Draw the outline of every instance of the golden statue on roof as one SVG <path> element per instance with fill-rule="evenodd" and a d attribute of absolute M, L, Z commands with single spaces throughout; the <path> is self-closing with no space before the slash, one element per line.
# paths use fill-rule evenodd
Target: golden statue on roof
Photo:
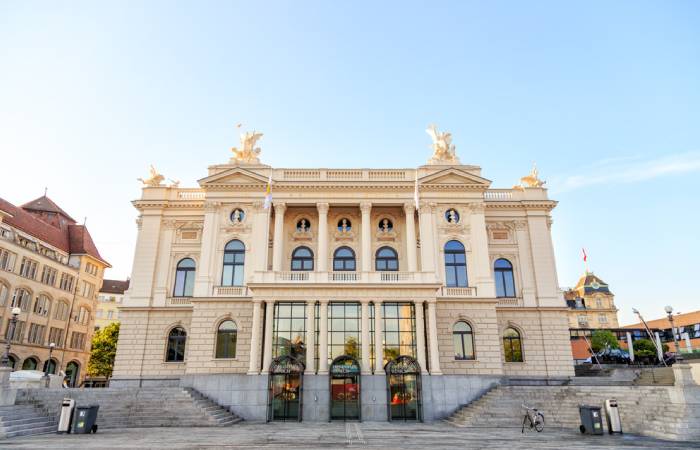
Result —
<path fill-rule="evenodd" d="M 538 171 L 535 163 L 533 163 L 533 167 L 531 172 L 527 175 L 521 178 L 521 187 L 542 188 L 547 181 L 540 180 L 538 176 Z"/>
<path fill-rule="evenodd" d="M 240 133 L 240 149 L 235 147 L 232 148 L 233 156 L 232 161 L 249 164 L 257 164 L 260 162 L 258 156 L 261 152 L 260 148 L 255 146 L 256 143 L 264 134 L 255 131 L 251 132 Z M 237 128 L 241 128 L 241 124 L 237 124 Z"/>
<path fill-rule="evenodd" d="M 157 172 L 153 165 L 150 165 L 150 171 L 149 178 L 144 179 L 139 177 L 137 180 L 142 182 L 144 186 L 153 187 L 157 187 L 161 186 L 164 179 L 163 175 Z"/>
<path fill-rule="evenodd" d="M 434 153 L 428 164 L 459 164 L 459 160 L 456 155 L 455 149 L 455 145 L 452 144 L 452 135 L 448 132 L 439 132 L 435 124 L 432 124 L 425 130 L 434 142 L 430 145 Z"/>

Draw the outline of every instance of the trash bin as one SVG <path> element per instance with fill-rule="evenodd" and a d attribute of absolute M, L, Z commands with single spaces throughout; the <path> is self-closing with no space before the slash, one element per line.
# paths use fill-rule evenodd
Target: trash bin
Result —
<path fill-rule="evenodd" d="M 76 407 L 73 420 L 73 427 L 72 432 L 78 434 L 97 433 L 97 426 L 96 422 L 99 405 L 90 405 L 88 406 L 80 406 Z"/>
<path fill-rule="evenodd" d="M 588 434 L 602 435 L 604 433 L 601 414 L 601 408 L 596 406 L 580 405 L 579 408 L 581 422 L 580 429 L 581 433 Z"/>
<path fill-rule="evenodd" d="M 621 421 L 618 406 L 616 399 L 606 399 L 604 405 L 606 415 L 608 430 L 610 434 L 617 433 L 623 434 L 622 433 Z"/>
<path fill-rule="evenodd" d="M 71 433 L 71 424 L 73 416 L 75 405 L 75 400 L 68 398 L 64 398 L 62 402 L 60 417 L 59 419 L 57 433 Z"/>

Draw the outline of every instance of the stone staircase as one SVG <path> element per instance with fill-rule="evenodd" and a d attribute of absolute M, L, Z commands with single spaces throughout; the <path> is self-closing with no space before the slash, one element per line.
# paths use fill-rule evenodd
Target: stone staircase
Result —
<path fill-rule="evenodd" d="M 56 432 L 57 428 L 57 421 L 43 410 L 31 405 L 13 405 L 9 406 L 0 406 L 0 438 L 5 438 L 41 434 Z"/>
<path fill-rule="evenodd" d="M 675 378 L 672 367 L 655 367 L 653 368 L 646 368 L 640 369 L 640 374 L 634 381 L 634 385 L 653 386 L 672 386 L 675 382 Z"/>
<path fill-rule="evenodd" d="M 193 389 L 158 387 L 160 388 L 121 388 L 48 390 L 38 389 L 19 391 L 17 401 L 18 405 L 32 406 L 43 409 L 49 417 L 56 421 L 60 414 L 61 403 L 64 397 L 76 399 L 76 406 L 100 405 L 97 421 L 99 428 L 181 427 L 229 426 L 242 421 L 240 417 Z"/>
<path fill-rule="evenodd" d="M 584 404 L 602 407 L 606 398 L 614 398 L 618 401 L 623 429 L 626 432 L 649 435 L 669 439 L 686 437 L 688 428 L 695 427 L 698 419 L 696 411 L 691 411 L 682 406 L 672 404 L 667 387 L 636 386 L 507 386 L 501 385 L 492 389 L 479 398 L 458 410 L 445 421 L 459 427 L 520 428 L 525 411 L 522 405 L 538 408 L 545 415 L 545 427 L 578 429 L 580 422 L 578 405 Z"/>

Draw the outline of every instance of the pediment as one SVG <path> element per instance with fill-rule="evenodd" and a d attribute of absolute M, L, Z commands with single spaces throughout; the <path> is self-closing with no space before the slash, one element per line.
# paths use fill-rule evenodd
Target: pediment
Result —
<path fill-rule="evenodd" d="M 419 178 L 419 184 L 423 186 L 440 185 L 459 185 L 488 188 L 492 181 L 456 168 L 448 168 L 432 174 Z"/>
<path fill-rule="evenodd" d="M 252 171 L 238 167 L 235 167 L 201 179 L 197 181 L 201 187 L 211 186 L 232 185 L 252 185 L 267 184 L 268 178 Z"/>

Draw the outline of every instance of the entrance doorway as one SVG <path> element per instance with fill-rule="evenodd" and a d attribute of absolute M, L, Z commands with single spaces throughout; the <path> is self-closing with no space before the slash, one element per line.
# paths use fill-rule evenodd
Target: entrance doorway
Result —
<path fill-rule="evenodd" d="M 351 356 L 347 355 L 343 355 L 334 359 L 331 364 L 329 372 L 330 392 L 330 420 L 341 420 L 345 421 L 352 420 L 357 421 L 361 420 L 360 395 L 360 366 L 357 360 Z"/>
<path fill-rule="evenodd" d="M 274 359 L 270 366 L 269 375 L 268 421 L 302 421 L 302 395 L 303 375 L 305 367 L 303 363 L 297 359 L 288 355 L 284 355 Z"/>
<path fill-rule="evenodd" d="M 421 399 L 421 370 L 417 361 L 413 358 L 409 356 L 400 356 L 385 365 L 387 380 L 388 404 L 388 415 L 389 420 L 418 421 L 422 420 Z"/>
<path fill-rule="evenodd" d="M 77 387 L 78 384 L 80 367 L 78 363 L 74 361 L 70 361 L 67 366 L 65 371 L 68 387 Z"/>

